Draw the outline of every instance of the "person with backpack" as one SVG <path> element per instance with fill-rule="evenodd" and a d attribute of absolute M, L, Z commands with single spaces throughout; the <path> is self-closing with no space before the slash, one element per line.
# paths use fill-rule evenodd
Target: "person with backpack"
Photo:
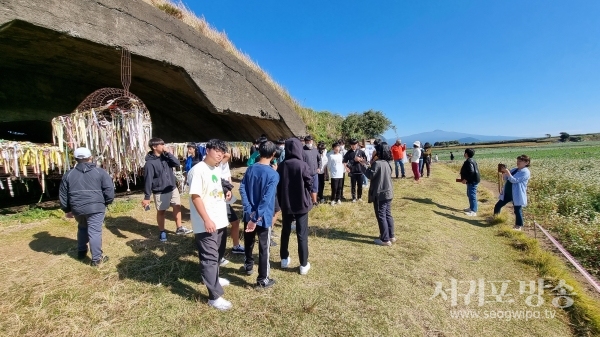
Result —
<path fill-rule="evenodd" d="M 462 183 L 467 185 L 467 195 L 469 202 L 469 208 L 464 209 L 465 214 L 468 216 L 477 216 L 478 205 L 477 202 L 477 188 L 480 181 L 480 174 L 477 163 L 473 158 L 475 153 L 473 149 L 467 148 L 464 153 L 464 158 L 466 159 L 461 168 L 460 173 Z"/>
<path fill-rule="evenodd" d="M 358 149 L 358 140 L 352 139 L 350 142 L 351 148 L 344 156 L 343 162 L 346 167 L 346 172 L 348 172 L 351 180 L 351 184 L 352 202 L 362 201 L 362 177 L 363 173 L 361 169 L 361 162 L 359 158 L 363 161 L 367 161 L 367 157 L 363 150 Z"/>

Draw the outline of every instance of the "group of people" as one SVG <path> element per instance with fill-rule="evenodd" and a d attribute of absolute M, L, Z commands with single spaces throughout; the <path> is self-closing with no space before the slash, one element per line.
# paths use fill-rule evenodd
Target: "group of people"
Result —
<path fill-rule="evenodd" d="M 494 208 L 494 216 L 499 215 L 503 207 L 512 201 L 515 215 L 515 230 L 522 230 L 524 224 L 523 217 L 522 208 L 527 205 L 527 188 L 529 180 L 531 176 L 529 168 L 531 158 L 526 155 L 517 156 L 516 167 L 509 170 L 506 165 L 500 164 L 498 167 L 498 171 L 502 176 L 504 184 L 500 194 L 499 199 Z M 466 190 L 469 206 L 463 210 L 467 216 L 477 216 L 478 207 L 477 190 L 481 177 L 477 163 L 473 158 L 475 154 L 474 149 L 468 148 L 464 152 L 464 156 L 465 160 L 460 171 L 460 179 L 456 180 L 466 185 Z"/>
<path fill-rule="evenodd" d="M 204 155 L 198 156 L 194 145 L 190 145 L 185 163 L 186 183 L 189 187 L 191 230 L 181 224 L 181 200 L 173 169 L 181 166 L 179 159 L 164 149 L 164 141 L 159 138 L 151 138 L 144 168 L 145 176 L 143 206 L 145 210 L 150 210 L 150 197 L 153 195 L 160 242 L 168 241 L 165 226 L 165 211 L 172 206 L 175 219 L 176 234 L 185 235 L 193 232 L 201 268 L 202 279 L 209 292 L 209 305 L 220 310 L 229 310 L 233 305 L 224 298 L 223 287 L 229 285 L 229 280 L 219 277 L 219 269 L 224 263 L 228 224 L 232 224 L 233 253 L 245 254 L 244 269 L 249 276 L 254 273 L 254 266 L 258 263 L 258 273 L 255 286 L 260 289 L 272 287 L 276 281 L 270 277 L 270 251 L 272 232 L 278 213 L 282 212 L 282 226 L 280 250 L 281 268 L 289 268 L 292 263 L 289 247 L 290 236 L 294 227 L 298 244 L 299 273 L 305 276 L 310 270 L 308 238 L 308 214 L 323 198 L 326 170 L 331 178 L 331 206 L 341 203 L 345 174 L 350 175 L 352 202 L 362 201 L 363 177 L 369 179 L 368 202 L 373 204 L 380 234 L 374 242 L 382 246 L 390 246 L 396 241 L 391 206 L 394 197 L 391 160 L 396 163 L 396 178 L 399 166 L 404 177 L 403 162 L 399 164 L 397 159 L 405 155 L 406 145 L 398 141 L 391 147 L 385 142 L 376 141 L 372 154 L 360 148 L 357 140 L 350 140 L 350 148 L 346 151 L 344 142 L 334 142 L 329 152 L 322 142 L 315 147 L 311 136 L 302 139 L 294 138 L 272 142 L 263 137 L 257 140 L 248 163 L 248 168 L 239 187 L 243 210 L 242 214 L 244 242 L 242 247 L 239 238 L 239 220 L 231 204 L 235 201 L 228 162 L 228 149 L 226 143 L 217 139 L 207 141 Z M 97 266 L 108 260 L 101 250 L 103 220 L 106 207 L 114 200 L 114 185 L 108 173 L 93 163 L 91 152 L 86 148 L 78 148 L 73 152 L 78 164 L 63 176 L 60 188 L 60 204 L 67 217 L 74 217 L 78 224 L 78 259 L 86 258 L 89 244 L 92 266 Z M 522 207 L 527 204 L 526 189 L 530 174 L 528 169 L 530 158 L 524 155 L 517 158 L 517 167 L 510 170 L 503 168 L 502 173 L 506 182 L 504 191 L 494 209 L 494 214 L 498 214 L 504 205 L 513 201 L 516 217 L 516 230 L 523 226 Z M 470 208 L 464 210 L 469 216 L 475 216 L 477 211 L 477 186 L 481 180 L 473 149 L 466 149 L 460 181 L 466 184 Z M 421 152 L 420 143 L 415 142 L 412 157 L 412 168 L 418 180 Z M 253 250 L 258 241 L 258 262 L 254 261 Z M 429 165 L 425 154 L 423 164 L 429 174 Z M 425 149 L 431 157 L 430 146 L 425 145 Z"/>

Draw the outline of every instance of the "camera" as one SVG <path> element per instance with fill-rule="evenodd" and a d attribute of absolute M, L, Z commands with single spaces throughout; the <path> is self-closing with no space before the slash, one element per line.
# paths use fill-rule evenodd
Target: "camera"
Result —
<path fill-rule="evenodd" d="M 498 166 L 498 172 L 500 173 L 504 170 L 506 169 L 506 165 L 501 163 L 499 163 Z"/>

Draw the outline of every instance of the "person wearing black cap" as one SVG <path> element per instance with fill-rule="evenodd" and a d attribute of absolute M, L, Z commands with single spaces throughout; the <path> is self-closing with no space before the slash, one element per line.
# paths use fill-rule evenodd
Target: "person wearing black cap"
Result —
<path fill-rule="evenodd" d="M 358 140 L 352 139 L 350 142 L 351 148 L 344 156 L 343 162 L 346 166 L 346 170 L 349 174 L 351 179 L 351 184 L 352 202 L 362 201 L 362 177 L 363 173 L 361 169 L 361 163 L 356 159 L 360 157 L 363 161 L 367 161 L 367 157 L 365 153 L 358 148 Z"/>
<path fill-rule="evenodd" d="M 313 205 L 317 205 L 317 196 L 319 183 L 318 180 L 318 171 L 321 166 L 321 157 L 318 150 L 314 147 L 313 142 L 314 142 L 312 136 L 309 135 L 304 138 L 305 144 L 303 148 L 303 159 L 309 166 L 313 177 L 312 186 L 312 190 L 311 194 Z"/>
<path fill-rule="evenodd" d="M 73 152 L 77 162 L 75 167 L 64 174 L 59 189 L 60 208 L 66 213 L 67 218 L 75 218 L 78 224 L 77 240 L 78 244 L 78 259 L 82 260 L 86 257 L 88 249 L 88 242 L 92 257 L 91 266 L 97 266 L 108 260 L 108 256 L 103 255 L 102 246 L 102 226 L 107 205 L 111 204 L 114 198 L 114 185 L 112 179 L 104 169 L 96 167 L 96 163 L 91 163 L 92 157 L 90 150 L 86 148 L 78 148 Z"/>

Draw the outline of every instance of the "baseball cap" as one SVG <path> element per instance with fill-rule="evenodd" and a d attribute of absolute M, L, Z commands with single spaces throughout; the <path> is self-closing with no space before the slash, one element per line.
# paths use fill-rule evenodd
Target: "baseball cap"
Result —
<path fill-rule="evenodd" d="M 84 147 L 79 147 L 81 148 L 77 148 L 74 152 L 74 157 L 77 159 L 83 159 L 90 158 L 92 155 L 89 149 L 88 149 Z"/>
<path fill-rule="evenodd" d="M 313 139 L 311 135 L 307 135 L 304 139 L 306 141 L 312 141 Z"/>

